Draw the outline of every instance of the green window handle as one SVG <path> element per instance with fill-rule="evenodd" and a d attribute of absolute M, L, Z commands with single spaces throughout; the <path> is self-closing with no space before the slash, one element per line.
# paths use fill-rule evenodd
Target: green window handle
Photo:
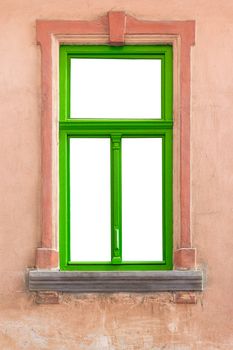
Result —
<path fill-rule="evenodd" d="M 116 228 L 115 226 L 114 231 L 114 251 L 115 255 L 114 253 L 115 256 L 119 256 L 120 245 L 119 232 L 119 228 Z"/>

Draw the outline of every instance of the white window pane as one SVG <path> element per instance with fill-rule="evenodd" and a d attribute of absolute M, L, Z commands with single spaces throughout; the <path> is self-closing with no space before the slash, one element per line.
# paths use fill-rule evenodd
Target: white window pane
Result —
<path fill-rule="evenodd" d="M 122 257 L 124 261 L 162 261 L 162 138 L 124 138 L 122 141 L 122 248 Z"/>
<path fill-rule="evenodd" d="M 110 140 L 98 138 L 70 138 L 70 211 L 71 219 L 70 226 L 71 237 L 70 241 L 71 261 L 111 261 L 111 248 L 110 209 Z"/>
<path fill-rule="evenodd" d="M 161 61 L 157 59 L 75 59 L 71 59 L 71 118 L 161 118 Z"/>

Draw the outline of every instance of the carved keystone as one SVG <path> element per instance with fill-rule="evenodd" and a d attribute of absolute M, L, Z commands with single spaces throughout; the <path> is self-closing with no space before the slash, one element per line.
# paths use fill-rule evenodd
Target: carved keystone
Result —
<path fill-rule="evenodd" d="M 126 17 L 125 12 L 121 11 L 113 11 L 115 12 L 110 12 L 108 13 L 109 27 L 109 41 L 110 45 L 120 46 L 125 44 L 124 43 L 125 39 L 124 39 L 126 23 Z"/>

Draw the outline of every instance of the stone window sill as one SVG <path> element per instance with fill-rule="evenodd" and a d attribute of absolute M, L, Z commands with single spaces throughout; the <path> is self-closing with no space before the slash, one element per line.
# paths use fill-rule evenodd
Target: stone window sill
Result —
<path fill-rule="evenodd" d="M 159 292 L 192 291 L 197 292 L 203 290 L 203 272 L 200 270 L 187 270 L 183 271 L 179 270 L 163 271 L 109 272 L 89 272 L 67 271 L 35 270 L 29 270 L 29 291 L 52 291 L 78 293 L 87 293 L 92 292 L 96 293 L 100 292 L 104 293 L 109 292 Z"/>

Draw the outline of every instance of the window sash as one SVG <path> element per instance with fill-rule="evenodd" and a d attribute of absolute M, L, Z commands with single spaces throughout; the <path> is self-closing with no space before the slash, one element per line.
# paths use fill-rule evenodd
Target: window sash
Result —
<path fill-rule="evenodd" d="M 104 270 L 108 271 L 115 270 L 166 270 L 172 268 L 172 136 L 173 123 L 172 118 L 172 50 L 171 46 L 127 46 L 119 48 L 104 46 L 62 46 L 60 50 L 60 121 L 59 125 L 60 133 L 59 152 L 60 174 L 60 216 L 59 220 L 60 238 L 60 270 Z M 162 62 L 162 101 L 161 105 L 162 113 L 161 119 L 124 120 L 120 119 L 69 119 L 70 87 L 70 57 L 93 57 L 118 58 L 120 54 L 124 58 L 133 57 L 160 58 Z M 121 218 L 120 216 L 119 237 L 118 239 L 114 230 L 114 217 L 121 214 L 121 146 L 117 147 L 122 137 L 126 138 L 135 137 L 157 137 L 162 138 L 162 180 L 163 186 L 162 190 L 163 196 L 163 261 L 139 261 L 122 262 L 120 258 L 122 253 L 121 228 Z M 112 190 L 111 202 L 112 230 L 111 234 L 112 246 L 112 262 L 107 263 L 79 262 L 70 261 L 70 192 L 70 166 L 69 141 L 71 137 L 107 137 L 111 139 L 111 182 Z M 120 245 L 117 253 L 116 245 Z M 115 243 L 119 238 L 119 244 Z M 113 196 L 114 190 L 117 195 Z"/>
<path fill-rule="evenodd" d="M 81 122 L 84 121 L 93 122 L 98 120 L 99 123 L 109 119 L 94 119 L 70 118 L 70 88 L 71 84 L 70 80 L 71 66 L 71 58 L 82 58 L 127 59 L 157 59 L 161 60 L 161 118 L 157 119 L 151 119 L 146 116 L 142 119 L 135 119 L 139 122 L 143 122 L 146 120 L 165 121 L 173 121 L 172 86 L 172 46 L 168 45 L 159 45 L 153 46 L 151 45 L 139 46 L 129 45 L 131 46 L 116 47 L 104 45 L 93 46 L 89 45 L 82 46 L 77 45 L 73 46 L 69 45 L 62 45 L 60 48 L 60 121 L 77 121 Z M 126 121 L 132 122 L 135 120 L 126 118 Z M 118 119 L 110 119 L 110 121 L 115 121 Z M 121 84 L 125 84 L 123 80 Z"/>

